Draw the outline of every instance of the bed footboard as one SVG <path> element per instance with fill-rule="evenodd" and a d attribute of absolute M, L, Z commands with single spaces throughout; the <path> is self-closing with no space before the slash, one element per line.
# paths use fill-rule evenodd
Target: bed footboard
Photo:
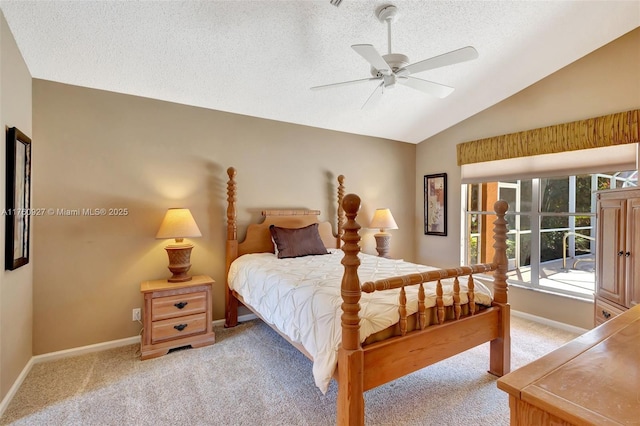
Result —
<path fill-rule="evenodd" d="M 347 221 L 344 227 L 343 246 L 344 256 L 342 263 L 345 269 L 341 288 L 342 300 L 342 344 L 339 349 L 338 362 L 338 404 L 337 423 L 343 425 L 364 425 L 364 391 L 400 377 L 483 343 L 491 341 L 490 364 L 489 372 L 498 375 L 506 374 L 510 368 L 510 336 L 506 276 L 507 266 L 506 245 L 507 223 L 504 218 L 508 205 L 503 201 L 498 201 L 494 206 L 497 218 L 494 224 L 494 241 L 495 255 L 492 263 L 446 269 L 413 274 L 360 284 L 357 272 L 360 262 L 358 257 L 360 237 L 358 233 L 360 227 L 356 220 L 361 201 L 357 195 L 349 194 L 344 197 L 344 205 Z M 385 291 L 392 289 L 400 289 L 399 302 L 400 336 L 377 342 L 363 349 L 360 343 L 360 321 L 359 316 L 361 292 Z M 492 307 L 477 314 L 473 291 L 474 287 L 473 274 L 494 271 Z M 418 325 L 414 331 L 407 332 L 406 286 L 418 286 Z M 436 301 L 438 325 L 428 326 L 425 315 L 425 297 L 423 283 L 436 281 Z M 453 279 L 453 319 L 445 318 L 442 283 L 442 279 Z M 468 277 L 468 315 L 463 318 L 459 280 L 461 276 Z"/>

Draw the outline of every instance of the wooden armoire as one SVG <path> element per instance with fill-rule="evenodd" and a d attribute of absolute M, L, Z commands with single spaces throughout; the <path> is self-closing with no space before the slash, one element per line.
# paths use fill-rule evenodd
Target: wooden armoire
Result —
<path fill-rule="evenodd" d="M 596 326 L 640 303 L 640 188 L 625 188 L 600 191 L 596 194 L 597 202 L 596 284 L 594 322 Z"/>

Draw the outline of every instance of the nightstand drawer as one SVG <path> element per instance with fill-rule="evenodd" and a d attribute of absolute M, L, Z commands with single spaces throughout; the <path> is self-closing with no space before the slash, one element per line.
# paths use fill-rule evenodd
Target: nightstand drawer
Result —
<path fill-rule="evenodd" d="M 179 317 L 201 313 L 206 311 L 206 304 L 207 296 L 206 291 L 198 292 L 175 295 L 156 298 L 152 300 L 152 321 L 164 320 L 170 318 Z"/>
<path fill-rule="evenodd" d="M 615 306 L 611 304 L 606 303 L 600 299 L 596 298 L 595 303 L 595 325 L 599 325 L 616 316 L 624 312 L 624 310 Z"/>
<path fill-rule="evenodd" d="M 166 340 L 175 339 L 199 333 L 203 333 L 207 330 L 206 323 L 206 314 L 204 313 L 176 318 L 169 319 L 155 322 L 152 324 L 151 337 L 151 343 L 157 343 Z"/>

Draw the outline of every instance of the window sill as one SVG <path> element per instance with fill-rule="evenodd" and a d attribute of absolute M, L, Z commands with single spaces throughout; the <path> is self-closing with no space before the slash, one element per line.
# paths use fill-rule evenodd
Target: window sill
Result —
<path fill-rule="evenodd" d="M 525 290 L 528 290 L 555 296 L 563 297 L 579 301 L 593 303 L 594 301 L 594 294 L 587 295 L 585 294 L 567 293 L 559 291 L 553 291 L 547 288 L 536 286 L 529 285 L 525 283 L 516 282 L 508 280 L 508 287 L 514 287 Z"/>

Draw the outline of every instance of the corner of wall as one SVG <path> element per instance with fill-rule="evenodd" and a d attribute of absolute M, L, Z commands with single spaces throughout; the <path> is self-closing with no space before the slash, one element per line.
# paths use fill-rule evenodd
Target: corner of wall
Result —
<path fill-rule="evenodd" d="M 4 271 L 0 273 L 0 399 L 4 399 L 15 386 L 28 365 L 33 353 L 32 335 L 33 331 L 33 258 L 30 253 L 30 263 L 14 271 Z M 32 129 L 32 78 L 4 16 L 0 10 L 0 121 L 4 128 L 16 127 L 31 137 Z M 5 187 L 5 173 L 0 173 L 0 196 L 4 199 Z M 0 152 L 0 163 L 5 165 L 5 151 L 3 148 Z M 0 226 L 0 238 L 3 242 L 6 235 L 4 226 Z M 4 257 L 4 244 L 0 244 L 0 257 Z"/>

